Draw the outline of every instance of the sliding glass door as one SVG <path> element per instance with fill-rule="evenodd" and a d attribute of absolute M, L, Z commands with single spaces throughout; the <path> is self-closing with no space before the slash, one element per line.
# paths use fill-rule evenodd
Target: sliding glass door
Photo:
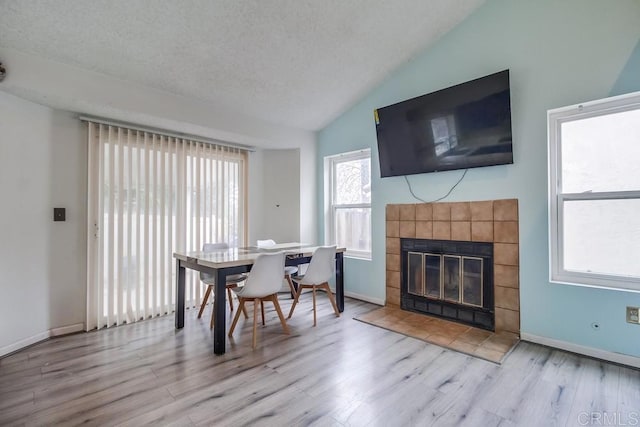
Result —
<path fill-rule="evenodd" d="M 89 155 L 89 184 L 87 329 L 101 328 L 135 321 L 172 312 L 175 301 L 175 268 L 172 252 L 200 250 L 204 242 L 227 242 L 231 247 L 245 244 L 245 183 L 247 154 L 244 150 L 96 123 L 88 123 Z M 202 288 L 195 273 L 187 281 L 187 306 L 197 305 L 202 297 Z"/>

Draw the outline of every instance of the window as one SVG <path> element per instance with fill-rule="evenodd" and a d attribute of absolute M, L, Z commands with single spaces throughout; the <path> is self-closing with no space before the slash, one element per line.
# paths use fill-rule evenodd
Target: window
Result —
<path fill-rule="evenodd" d="M 550 246 L 550 281 L 640 291 L 640 264 L 637 259 L 640 252 L 640 168 L 637 163 L 640 158 L 640 92 L 548 111 L 549 142 Z"/>
<path fill-rule="evenodd" d="M 328 243 L 347 248 L 346 256 L 350 256 L 371 259 L 371 171 L 370 149 L 360 151 L 342 154 L 325 158 L 325 170 L 328 181 L 326 187 L 328 191 L 327 197 L 329 209 L 327 215 L 326 239 Z"/>

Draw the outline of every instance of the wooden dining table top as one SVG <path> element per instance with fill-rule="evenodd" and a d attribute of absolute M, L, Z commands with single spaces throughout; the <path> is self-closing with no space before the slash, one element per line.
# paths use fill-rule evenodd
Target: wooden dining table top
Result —
<path fill-rule="evenodd" d="M 219 249 L 205 252 L 201 251 L 181 252 L 174 252 L 173 257 L 182 261 L 196 263 L 205 267 L 220 268 L 253 264 L 258 256 L 265 253 L 283 252 L 289 256 L 295 256 L 304 257 L 311 256 L 316 249 L 321 246 L 295 242 L 281 243 L 266 247 L 258 247 L 254 246 Z M 345 252 L 346 248 L 337 248 L 336 252 L 340 253 Z"/>

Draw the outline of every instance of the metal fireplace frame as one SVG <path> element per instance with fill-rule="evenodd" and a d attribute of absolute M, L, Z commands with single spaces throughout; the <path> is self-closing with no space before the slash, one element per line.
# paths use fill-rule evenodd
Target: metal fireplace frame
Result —
<path fill-rule="evenodd" d="M 400 302 L 401 308 L 405 310 L 439 317 L 492 331 L 495 331 L 495 318 L 493 268 L 493 243 L 487 242 L 476 242 L 406 238 L 401 238 L 401 295 Z M 419 253 L 423 256 L 452 256 L 468 258 L 482 259 L 482 306 L 453 302 L 445 299 L 441 289 L 441 300 L 409 292 L 409 253 Z M 423 280 L 427 274 L 423 257 Z M 460 293 L 462 294 L 463 282 L 461 278 Z M 441 263 L 440 271 L 442 276 L 443 268 Z M 459 267 L 462 268 L 462 260 Z M 423 289 L 425 285 L 423 281 Z"/>

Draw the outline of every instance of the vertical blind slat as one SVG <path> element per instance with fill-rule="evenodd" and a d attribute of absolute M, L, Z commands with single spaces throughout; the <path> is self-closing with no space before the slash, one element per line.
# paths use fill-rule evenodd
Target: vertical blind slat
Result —
<path fill-rule="evenodd" d="M 200 159 L 201 145 L 198 141 L 193 143 L 194 151 L 194 187 L 193 192 L 195 196 L 194 207 L 193 211 L 194 217 L 194 247 L 198 250 L 202 250 L 200 212 L 200 202 L 201 198 L 199 188 L 200 190 L 201 174 L 201 163 Z M 193 273 L 192 278 L 193 287 L 194 291 L 192 304 L 196 304 L 201 300 L 202 294 L 202 286 Z"/>
<path fill-rule="evenodd" d="M 167 311 L 167 302 L 166 287 L 164 286 L 167 260 L 166 253 L 166 226 L 167 220 L 166 199 L 165 201 L 167 184 L 166 167 L 166 149 L 163 140 L 167 139 L 166 137 L 161 139 L 161 171 L 160 176 L 162 181 L 161 194 L 161 217 L 161 229 L 160 233 L 161 237 L 160 252 L 161 261 L 160 270 L 161 304 L 161 314 L 165 314 Z"/>
<path fill-rule="evenodd" d="M 135 208 L 135 222 L 136 226 L 135 241 L 135 262 L 136 266 L 135 273 L 135 282 L 137 290 L 137 294 L 135 312 L 135 321 L 139 320 L 144 317 L 143 310 L 144 304 L 143 300 L 144 296 L 144 287 L 138 285 L 141 279 L 140 270 L 138 267 L 138 263 L 141 259 L 141 205 L 140 201 L 142 172 L 142 154 L 140 146 L 140 133 L 136 131 L 135 136 L 136 168 L 136 178 L 135 195 L 136 199 Z"/>
<path fill-rule="evenodd" d="M 224 197 L 225 211 L 223 214 L 223 218 L 225 218 L 225 237 L 228 239 L 230 235 L 229 230 L 229 223 L 228 219 L 226 215 L 229 211 L 229 202 L 230 204 L 229 195 L 229 190 L 228 186 L 229 182 L 229 173 L 230 165 L 226 162 L 224 163 L 225 175 L 224 187 L 225 193 Z"/>
<path fill-rule="evenodd" d="M 164 136 L 160 136 L 159 141 L 159 162 L 158 166 L 160 170 L 158 190 L 159 194 L 158 205 L 158 223 L 158 238 L 159 242 L 158 247 L 158 276 L 159 276 L 157 284 L 158 300 L 158 304 L 160 308 L 160 314 L 165 314 L 164 291 L 162 284 L 164 283 L 164 253 L 165 247 L 164 243 L 165 233 L 164 229 L 166 212 L 164 210 L 165 167 Z"/>
<path fill-rule="evenodd" d="M 193 203 L 193 191 L 195 179 L 195 159 L 193 155 L 193 143 L 189 141 L 189 159 L 188 163 L 189 169 L 189 181 L 187 189 L 188 191 L 188 205 L 189 209 L 188 214 L 188 219 L 190 226 L 188 237 L 188 247 L 192 248 L 197 247 L 194 240 L 195 234 L 194 230 L 195 228 L 195 215 L 193 211 L 194 208 Z M 188 290 L 188 299 L 191 305 L 194 303 L 194 291 L 193 274 L 189 274 Z"/>
<path fill-rule="evenodd" d="M 211 149 L 210 145 L 204 147 L 205 151 L 203 155 L 204 169 L 204 174 L 203 172 L 204 180 L 203 190 L 204 206 L 204 228 L 205 228 L 203 233 L 205 242 L 212 242 L 211 237 L 210 230 L 211 232 L 210 211 L 208 200 L 209 200 L 208 196 L 210 169 L 210 163 L 208 159 L 210 154 Z"/>
<path fill-rule="evenodd" d="M 173 233 L 173 224 L 175 219 L 174 198 L 174 175 L 175 171 L 174 166 L 174 151 L 176 146 L 175 142 L 175 138 L 171 138 L 169 147 L 169 181 L 168 185 L 169 189 L 169 214 L 168 233 L 169 245 L 175 247 L 175 237 Z M 171 253 L 166 253 L 167 261 L 166 265 L 167 271 L 167 276 L 172 283 L 173 281 L 172 265 L 173 265 Z M 169 291 L 167 311 L 171 311 L 170 303 L 175 300 L 175 286 L 169 286 Z"/>
<path fill-rule="evenodd" d="M 157 203 L 158 171 L 158 161 L 157 140 L 156 135 L 152 135 L 152 172 L 152 203 L 151 212 L 152 216 L 151 227 L 151 240 L 150 255 L 152 267 L 151 272 L 151 306 L 153 310 L 152 316 L 156 316 L 158 313 L 158 308 L 157 303 L 158 299 L 157 292 L 157 283 L 158 279 L 157 270 L 157 249 L 158 245 L 157 238 L 157 224 L 158 220 L 157 216 Z"/>
<path fill-rule="evenodd" d="M 220 218 L 222 218 L 222 214 L 221 191 L 220 189 L 223 184 L 222 179 L 222 171 L 220 158 L 220 154 L 221 150 L 217 150 L 216 157 L 217 172 L 216 174 L 217 178 L 216 195 L 216 209 L 217 213 L 216 217 L 217 219 L 216 223 L 217 231 L 217 239 L 222 242 L 224 239 L 221 232 L 220 222 Z"/>
<path fill-rule="evenodd" d="M 126 201 L 126 244 L 126 258 L 127 266 L 125 278 L 126 299 L 125 316 L 127 323 L 131 323 L 135 317 L 133 314 L 133 301 L 134 297 L 131 292 L 131 289 L 134 289 L 131 276 L 132 272 L 132 224 L 133 220 L 132 209 L 132 189 L 133 185 L 132 181 L 133 165 L 131 142 L 131 131 L 127 129 L 125 142 L 126 152 Z"/>
<path fill-rule="evenodd" d="M 95 256 L 96 245 L 92 243 L 97 229 L 96 212 L 96 193 L 93 193 L 88 196 L 87 211 L 87 215 L 88 219 L 87 224 L 87 284 L 96 282 Z M 96 145 L 95 142 L 94 127 L 93 123 L 88 123 L 88 167 L 87 182 L 88 188 L 93 188 L 97 185 L 95 183 L 96 175 L 92 172 L 96 170 L 95 152 Z M 95 304 L 93 301 L 95 297 L 94 287 L 87 285 L 86 302 L 87 306 L 85 326 L 85 330 L 92 330 L 96 325 L 94 319 L 95 309 Z"/>
<path fill-rule="evenodd" d="M 124 183 L 124 156 L 122 140 L 122 129 L 118 128 L 117 131 L 117 189 L 118 193 L 116 209 L 117 209 L 116 219 L 117 237 L 117 251 L 115 256 L 116 264 L 117 278 L 114 295 L 116 301 L 115 308 L 116 308 L 115 319 L 116 325 L 122 324 L 123 320 L 122 316 L 124 309 L 124 300 L 126 297 L 126 289 L 123 285 L 124 280 L 123 255 L 123 239 L 124 217 L 123 213 Z"/>
<path fill-rule="evenodd" d="M 107 281 L 107 298 L 108 304 L 106 318 L 108 327 L 112 325 L 112 317 L 114 310 L 114 287 L 115 281 L 114 250 L 108 250 Z M 114 191 L 109 191 L 108 198 L 108 248 L 114 248 Z M 106 183 L 109 188 L 113 188 L 113 180 L 115 171 L 113 134 L 112 127 L 108 126 L 109 147 L 108 158 L 109 170 Z"/>
<path fill-rule="evenodd" d="M 105 274 L 104 257 L 104 248 L 103 239 L 96 242 L 97 252 L 96 268 L 98 277 L 97 277 L 95 317 L 96 327 L 99 328 L 104 326 L 104 294 L 103 290 L 105 286 L 105 282 L 104 278 Z M 100 168 L 98 172 L 98 189 L 103 189 L 105 186 L 105 150 L 107 147 L 103 144 L 99 144 L 98 153 Z M 100 236 L 104 236 L 105 231 L 104 210 L 105 209 L 103 192 L 101 191 L 95 196 L 98 200 L 98 210 L 97 214 L 99 231 Z M 101 125 L 97 125 L 98 134 L 102 136 L 103 129 Z"/>
<path fill-rule="evenodd" d="M 144 318 L 152 316 L 151 308 L 152 304 L 151 297 L 149 292 L 151 279 L 150 270 L 149 241 L 150 243 L 150 216 L 149 212 L 150 208 L 150 199 L 151 195 L 150 176 L 151 176 L 150 169 L 151 163 L 149 158 L 150 156 L 149 136 L 145 131 L 144 135 L 145 157 L 144 161 L 145 163 L 144 197 L 145 209 L 143 229 L 144 231 L 143 239 L 144 279 L 142 286 L 145 291 Z"/>
<path fill-rule="evenodd" d="M 216 167 L 215 160 L 215 156 L 216 146 L 210 146 L 208 161 L 210 166 L 208 179 L 209 181 L 208 195 L 209 203 L 209 212 L 208 217 L 210 221 L 210 228 L 208 237 L 210 241 L 215 242 L 217 241 L 216 231 L 215 208 L 214 190 L 216 185 L 215 178 L 215 173 Z"/>
<path fill-rule="evenodd" d="M 105 280 L 104 249 L 103 239 L 96 241 L 98 259 L 96 263 L 97 264 L 98 276 L 96 293 L 97 297 L 96 302 L 97 307 L 95 307 L 97 327 L 99 328 L 104 326 L 106 320 L 104 317 L 104 305 L 105 301 L 104 296 Z M 98 190 L 104 189 L 106 184 L 105 180 L 106 166 L 105 151 L 108 147 L 103 144 L 99 144 L 98 150 L 99 156 L 99 166 L 100 164 Z M 100 236 L 104 236 L 106 224 L 104 218 L 104 198 L 103 191 L 98 191 L 96 196 L 98 200 L 98 208 L 99 232 Z M 100 138 L 104 138 L 102 125 L 97 125 Z"/>
<path fill-rule="evenodd" d="M 186 165 L 184 160 L 186 159 L 186 143 L 182 138 L 180 141 L 180 159 L 183 160 L 178 162 L 178 173 L 177 178 L 179 182 L 178 189 L 178 201 L 177 224 L 180 224 L 182 232 L 177 234 L 178 250 L 182 251 L 186 251 L 186 200 L 187 196 L 186 187 Z"/>
<path fill-rule="evenodd" d="M 201 178 L 201 166 L 200 153 L 201 143 L 195 143 L 194 162 L 194 177 L 195 179 L 193 192 L 195 193 L 194 216 L 195 225 L 194 234 L 195 247 L 199 249 L 203 246 L 200 238 L 201 228 L 201 221 L 200 223 L 201 214 L 200 210 L 201 206 L 200 200 L 201 200 L 200 188 Z M 194 297 L 196 300 L 200 299 L 200 286 L 196 283 L 194 286 Z"/>

